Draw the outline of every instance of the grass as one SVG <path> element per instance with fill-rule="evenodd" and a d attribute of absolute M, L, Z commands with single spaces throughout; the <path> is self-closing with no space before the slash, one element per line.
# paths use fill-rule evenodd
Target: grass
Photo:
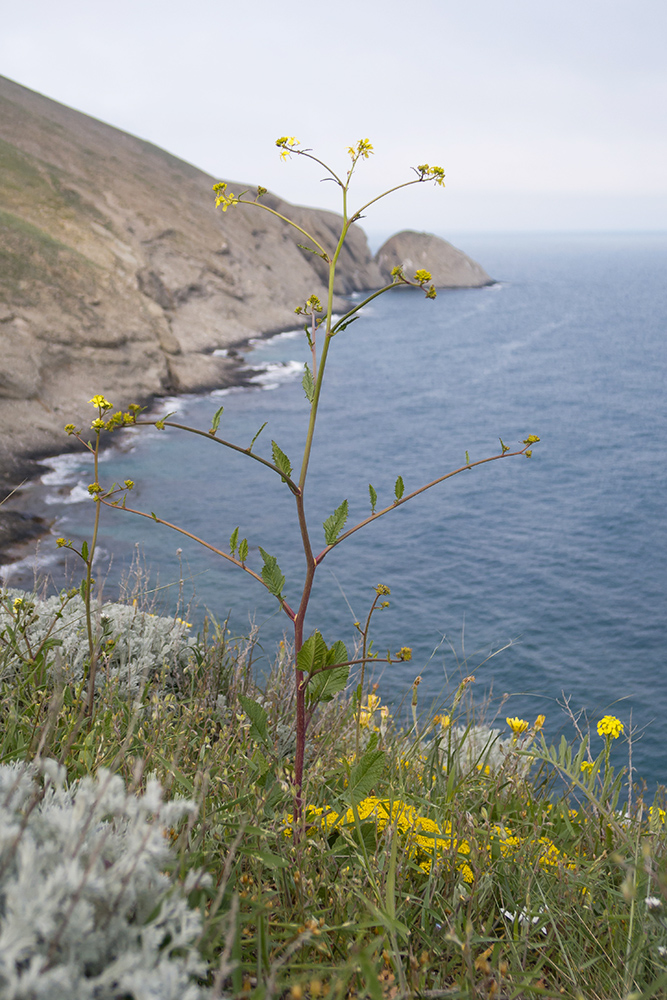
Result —
<path fill-rule="evenodd" d="M 198 812 L 170 831 L 179 879 L 200 868 L 212 877 L 190 894 L 205 919 L 197 946 L 214 971 L 225 953 L 232 969 L 220 985 L 226 996 L 310 998 L 491 997 L 642 998 L 667 996 L 667 836 L 660 798 L 652 810 L 635 787 L 629 808 L 623 772 L 614 773 L 605 754 L 609 743 L 595 733 L 549 748 L 535 723 L 515 738 L 472 726 L 467 692 L 441 711 L 448 723 L 415 714 L 410 732 L 396 727 L 373 692 L 366 692 L 360 754 L 355 757 L 356 723 L 353 697 L 346 691 L 316 711 L 309 735 L 303 830 L 292 828 L 293 664 L 290 649 L 282 643 L 269 674 L 259 683 L 252 668 L 256 636 L 233 640 L 225 626 L 210 622 L 196 638 L 186 626 L 158 616 L 149 624 L 171 638 L 147 669 L 139 654 L 147 614 L 131 603 L 116 617 L 108 607 L 97 610 L 102 678 L 92 720 L 84 719 L 84 677 L 75 670 L 64 631 L 78 628 L 74 593 L 46 606 L 6 590 L 0 599 L 0 763 L 53 757 L 66 767 L 69 782 L 109 767 L 135 788 L 156 775 L 169 796 L 194 798 Z M 142 685 L 133 682 L 132 672 L 141 660 Z"/>

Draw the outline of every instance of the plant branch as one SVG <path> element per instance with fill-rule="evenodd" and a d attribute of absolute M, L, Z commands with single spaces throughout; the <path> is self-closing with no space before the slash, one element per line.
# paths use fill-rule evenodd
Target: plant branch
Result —
<path fill-rule="evenodd" d="M 101 497 L 99 502 L 119 510 L 124 510 L 147 518 L 171 528 L 202 545 L 246 572 L 254 578 L 268 590 L 269 588 L 261 576 L 239 560 L 202 539 L 194 534 L 155 515 L 115 503 L 110 503 Z M 280 598 L 281 608 L 293 622 L 297 616 L 285 599 Z"/>
<path fill-rule="evenodd" d="M 224 440 L 209 432 L 170 421 L 161 421 L 136 421 L 134 425 L 145 425 L 154 426 L 158 423 L 162 423 L 162 425 L 184 430 L 213 441 L 239 453 L 246 455 L 275 472 L 285 481 L 293 494 L 298 496 L 300 492 L 299 488 L 296 483 L 273 463 L 252 452 L 248 449 Z"/>
<path fill-rule="evenodd" d="M 382 510 L 372 514 L 345 532 L 332 544 L 325 547 L 314 560 L 318 566 L 330 550 L 360 529 L 371 522 L 375 521 L 388 512 L 395 509 L 434 486 L 450 478 L 474 467 L 504 458 L 514 457 L 525 454 L 530 445 L 526 445 L 520 450 L 512 452 L 507 451 L 467 464 L 432 481 L 416 490 L 399 500 L 394 502 Z"/>
<path fill-rule="evenodd" d="M 328 263 L 329 257 L 326 251 L 318 241 L 309 233 L 297 224 L 285 216 L 273 209 L 257 200 L 250 201 L 246 201 L 239 198 L 236 204 L 248 205 L 257 207 L 275 216 L 285 222 L 298 231 L 315 245 L 320 250 L 323 257 Z"/>

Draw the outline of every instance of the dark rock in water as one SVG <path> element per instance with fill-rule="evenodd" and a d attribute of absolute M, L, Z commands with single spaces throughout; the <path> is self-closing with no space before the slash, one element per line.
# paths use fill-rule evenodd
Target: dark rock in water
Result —
<path fill-rule="evenodd" d="M 377 253 L 375 258 L 385 282 L 390 281 L 392 268 L 402 266 L 410 279 L 418 269 L 425 269 L 431 272 L 433 283 L 436 287 L 454 288 L 481 287 L 495 283 L 479 264 L 445 240 L 431 234 L 405 230 L 394 235 L 387 240 Z"/>

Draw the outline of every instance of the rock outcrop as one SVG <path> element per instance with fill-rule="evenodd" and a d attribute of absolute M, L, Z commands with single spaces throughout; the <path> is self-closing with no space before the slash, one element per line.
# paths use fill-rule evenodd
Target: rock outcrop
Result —
<path fill-rule="evenodd" d="M 426 269 L 431 272 L 433 283 L 436 287 L 447 288 L 457 288 L 480 287 L 495 283 L 481 266 L 465 254 L 443 239 L 431 234 L 407 230 L 398 233 L 389 238 L 378 251 L 375 258 L 384 281 L 390 281 L 392 268 L 402 266 L 410 278 L 417 269 Z"/>
<path fill-rule="evenodd" d="M 89 420 L 91 394 L 101 391 L 118 407 L 166 393 L 224 386 L 238 379 L 238 363 L 212 352 L 258 335 L 294 325 L 294 307 L 313 293 L 325 297 L 323 262 L 297 245 L 304 237 L 276 217 L 253 207 L 222 212 L 214 208 L 212 186 L 216 179 L 153 145 L 68 108 L 0 77 L 0 486 L 9 487 L 31 471 L 25 457 L 64 449 L 63 424 Z M 337 293 L 345 294 L 383 283 L 361 229 L 355 230 L 340 261 Z M 265 203 L 308 228 L 325 247 L 335 247 L 341 221 L 335 214 L 288 205 L 269 193 Z M 237 193 L 251 185 L 229 185 Z"/>

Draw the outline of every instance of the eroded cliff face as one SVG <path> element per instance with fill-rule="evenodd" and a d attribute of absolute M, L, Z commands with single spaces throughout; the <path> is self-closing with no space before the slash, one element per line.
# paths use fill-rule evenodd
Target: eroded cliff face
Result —
<path fill-rule="evenodd" d="M 324 298 L 325 263 L 296 246 L 302 236 L 275 217 L 254 207 L 222 213 L 214 208 L 212 186 L 216 179 L 150 144 L 61 105 L 0 77 L 0 479 L 6 487 L 26 473 L 25 457 L 64 448 L 63 423 L 89 421 L 91 394 L 101 391 L 119 408 L 165 393 L 225 386 L 237 377 L 236 362 L 212 353 L 253 336 L 293 326 L 295 306 L 314 292 Z M 381 285 L 380 271 L 369 252 L 363 232 L 357 228 L 340 259 L 337 293 L 344 294 Z M 266 203 L 306 227 L 325 247 L 334 247 L 342 224 L 336 214 L 292 206 L 268 193 Z M 250 185 L 229 183 L 237 193 Z"/>

